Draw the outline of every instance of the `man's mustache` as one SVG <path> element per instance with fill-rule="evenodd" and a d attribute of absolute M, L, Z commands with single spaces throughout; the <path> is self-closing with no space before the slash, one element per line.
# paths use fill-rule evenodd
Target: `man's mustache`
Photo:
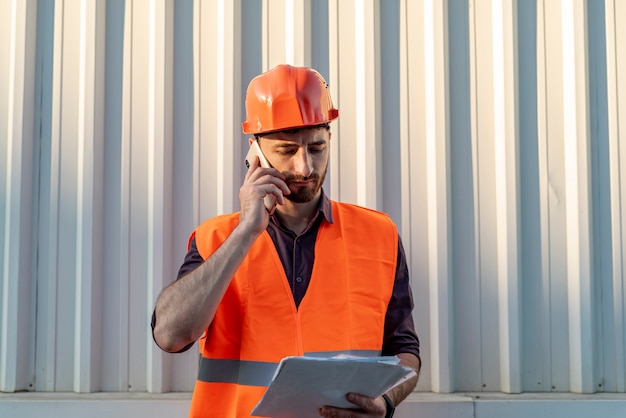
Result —
<path fill-rule="evenodd" d="M 317 173 L 313 173 L 309 176 L 304 176 L 291 174 L 287 174 L 286 177 L 286 182 L 297 182 L 313 180 L 319 180 L 321 176 Z"/>

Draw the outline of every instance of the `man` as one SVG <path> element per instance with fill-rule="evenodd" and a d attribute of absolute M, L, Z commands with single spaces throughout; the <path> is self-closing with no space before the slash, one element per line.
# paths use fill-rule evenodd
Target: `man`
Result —
<path fill-rule="evenodd" d="M 246 97 L 247 120 L 243 123 L 244 133 L 251 134 L 250 145 L 256 140 L 269 165 L 263 168 L 258 157 L 250 158 L 248 171 L 240 190 L 240 212 L 216 217 L 204 222 L 191 234 L 188 253 L 176 281 L 164 290 L 157 300 L 152 325 L 155 342 L 166 352 L 179 352 L 188 349 L 198 338 L 201 352 L 200 368 L 192 401 L 190 417 L 247 417 L 263 394 L 280 360 L 286 356 L 303 355 L 330 356 L 342 353 L 365 355 L 397 355 L 403 364 L 420 372 L 419 343 L 415 333 L 411 313 L 413 306 L 404 252 L 395 226 L 387 215 L 368 209 L 329 200 L 322 188 L 328 165 L 331 135 L 329 123 L 338 117 L 324 79 L 313 69 L 281 65 L 251 80 Z M 359 411 L 320 405 L 319 415 L 327 417 L 391 417 L 394 409 L 413 389 L 417 381 L 416 376 L 376 399 L 349 393 L 346 397 Z M 271 196 L 276 203 L 266 203 Z"/>

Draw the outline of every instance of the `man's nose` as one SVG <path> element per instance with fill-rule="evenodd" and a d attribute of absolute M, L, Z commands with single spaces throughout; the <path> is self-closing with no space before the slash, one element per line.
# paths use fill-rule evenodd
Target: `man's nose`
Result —
<path fill-rule="evenodd" d="M 303 147 L 299 149 L 295 156 L 294 167 L 294 173 L 300 175 L 304 177 L 308 177 L 312 172 L 311 165 L 311 158 L 309 153 L 307 149 Z"/>

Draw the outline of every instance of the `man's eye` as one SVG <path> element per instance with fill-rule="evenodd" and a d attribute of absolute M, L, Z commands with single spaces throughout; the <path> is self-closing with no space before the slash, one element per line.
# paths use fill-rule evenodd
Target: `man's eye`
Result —
<path fill-rule="evenodd" d="M 284 149 L 278 152 L 281 154 L 284 155 L 291 155 L 295 154 L 297 150 L 295 149 Z"/>
<path fill-rule="evenodd" d="M 312 153 L 320 153 L 324 151 L 324 147 L 311 147 L 313 148 L 309 148 L 309 152 Z"/>

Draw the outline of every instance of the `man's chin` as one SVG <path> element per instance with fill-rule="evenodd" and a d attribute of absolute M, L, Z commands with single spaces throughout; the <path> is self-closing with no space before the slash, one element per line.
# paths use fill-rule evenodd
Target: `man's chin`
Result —
<path fill-rule="evenodd" d="M 311 189 L 307 187 L 300 187 L 295 190 L 291 189 L 291 194 L 283 196 L 288 200 L 295 203 L 307 203 L 315 199 L 319 194 L 320 189 L 319 187 L 315 189 Z"/>

